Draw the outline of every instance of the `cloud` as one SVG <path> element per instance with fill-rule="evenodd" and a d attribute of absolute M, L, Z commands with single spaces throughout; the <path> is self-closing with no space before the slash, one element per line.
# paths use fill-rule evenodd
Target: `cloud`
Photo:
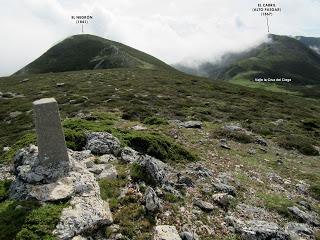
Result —
<path fill-rule="evenodd" d="M 226 51 L 240 51 L 257 44 L 265 39 L 266 29 L 266 19 L 252 13 L 251 9 L 256 6 L 257 0 L 245 0 L 241 1 L 233 0 L 165 0 L 161 1 L 139 0 L 94 0 L 90 1 L 80 0 L 13 0 L 9 1 L 1 0 L 2 13 L 0 17 L 0 29 L 1 33 L 0 48 L 0 76 L 11 74 L 36 58 L 56 43 L 69 36 L 80 33 L 82 27 L 71 21 L 70 16 L 91 14 L 94 18 L 92 22 L 84 27 L 86 33 L 94 34 L 126 44 L 153 55 L 169 63 L 186 62 L 197 62 L 210 59 L 216 59 Z M 319 36 L 320 32 L 318 26 L 320 5 L 318 0 L 277 0 L 283 11 L 270 19 L 271 31 L 276 34 L 289 35 L 308 35 Z"/>

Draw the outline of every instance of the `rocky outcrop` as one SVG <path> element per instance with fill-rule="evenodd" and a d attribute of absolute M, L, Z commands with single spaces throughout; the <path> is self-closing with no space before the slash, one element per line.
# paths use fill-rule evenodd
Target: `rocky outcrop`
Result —
<path fill-rule="evenodd" d="M 139 158 L 141 154 L 138 152 L 129 147 L 126 147 L 122 149 L 120 155 L 121 160 L 126 163 L 133 163 L 137 161 L 138 161 Z"/>
<path fill-rule="evenodd" d="M 38 151 L 36 146 L 31 146 L 19 151 L 16 157 L 15 168 L 16 179 L 12 184 L 10 188 L 10 198 L 20 200 L 37 200 L 41 202 L 51 202 L 65 200 L 70 200 L 70 204 L 67 208 L 63 209 L 60 220 L 54 232 L 58 239 L 69 239 L 84 232 L 89 232 L 103 225 L 107 225 L 112 223 L 112 216 L 107 202 L 103 201 L 100 196 L 100 189 L 93 173 L 88 170 L 85 163 L 87 162 L 84 156 L 92 157 L 86 153 L 75 152 L 69 151 L 70 167 L 67 176 L 60 178 L 56 182 L 47 183 L 43 182 L 41 178 L 36 173 L 32 172 L 33 168 L 38 161 L 37 156 Z M 79 157 L 78 159 L 74 157 Z"/>
<path fill-rule="evenodd" d="M 202 200 L 200 199 L 194 199 L 193 203 L 194 203 L 195 206 L 197 206 L 204 211 L 210 211 L 214 210 L 214 208 L 213 204 L 210 203 Z"/>
<path fill-rule="evenodd" d="M 110 133 L 102 132 L 93 132 L 91 133 L 87 133 L 87 141 L 86 146 L 85 148 L 89 150 L 94 154 L 100 155 L 107 154 L 113 154 L 117 157 L 121 150 L 119 140 L 111 134 Z"/>
<path fill-rule="evenodd" d="M 146 208 L 148 211 L 153 213 L 157 212 L 162 208 L 160 200 L 157 195 L 153 188 L 149 187 L 146 190 L 145 196 L 145 200 Z"/>
<path fill-rule="evenodd" d="M 249 240 L 265 240 L 269 239 L 286 240 L 290 240 L 289 235 L 285 232 L 275 223 L 264 221 L 253 220 L 245 221 L 231 217 L 227 217 L 227 221 L 230 225 L 234 227 L 236 233 L 239 234 L 242 239 Z"/>
<path fill-rule="evenodd" d="M 175 227 L 174 226 L 164 225 L 159 225 L 154 228 L 154 235 L 153 240 L 181 240 L 181 239 Z"/>
<path fill-rule="evenodd" d="M 181 122 L 180 125 L 181 126 L 185 128 L 201 128 L 202 126 L 202 122 L 200 121 L 187 121 L 185 122 Z"/>
<path fill-rule="evenodd" d="M 303 211 L 297 207 L 295 206 L 293 207 L 289 207 L 288 209 L 293 215 L 296 218 L 300 221 L 307 223 L 316 227 L 318 227 L 320 226 L 319 217 L 316 213 L 312 212 Z"/>
<path fill-rule="evenodd" d="M 306 224 L 297 223 L 293 222 L 289 222 L 285 227 L 286 234 L 287 233 L 288 233 L 291 239 L 313 239 L 313 236 L 314 232 L 311 227 Z"/>

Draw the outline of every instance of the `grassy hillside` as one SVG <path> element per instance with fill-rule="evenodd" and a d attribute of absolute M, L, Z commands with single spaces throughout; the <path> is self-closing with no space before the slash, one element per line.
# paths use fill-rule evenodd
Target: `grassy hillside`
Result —
<path fill-rule="evenodd" d="M 255 48 L 238 54 L 226 54 L 219 63 L 205 63 L 199 67 L 198 72 L 203 75 L 215 79 L 242 79 L 240 80 L 246 79 L 252 81 L 256 78 L 283 78 L 292 79 L 289 85 L 302 86 L 311 85 L 316 85 L 320 84 L 320 56 L 303 43 L 293 38 L 285 36 L 269 35 L 269 40 Z M 288 85 L 287 83 L 279 83 L 283 85 Z"/>
<path fill-rule="evenodd" d="M 319 100 L 312 99 L 308 100 L 298 96 L 292 96 L 285 93 L 275 93 L 258 89 L 253 89 L 231 84 L 227 82 L 213 82 L 207 79 L 192 76 L 173 71 L 144 69 L 116 69 L 112 70 L 102 70 L 18 76 L 0 78 L 0 88 L 3 93 L 10 92 L 18 93 L 21 97 L 11 98 L 2 98 L 0 108 L 0 147 L 13 145 L 19 138 L 33 129 L 31 107 L 34 100 L 46 97 L 55 97 L 59 103 L 64 118 L 75 116 L 78 112 L 101 111 L 113 111 L 120 112 L 125 119 L 143 121 L 146 117 L 157 116 L 167 119 L 192 119 L 213 122 L 217 121 L 228 122 L 236 121 L 241 123 L 256 132 L 274 138 L 294 133 L 302 137 L 306 137 L 315 144 L 319 145 L 319 116 L 320 108 Z M 274 128 L 271 122 L 282 119 L 289 122 L 281 131 Z M 310 130 L 303 123 L 307 120 L 314 127 Z M 64 83 L 64 86 L 57 86 L 57 83 Z"/>
<path fill-rule="evenodd" d="M 59 72 L 97 69 L 125 68 L 132 67 L 144 68 L 148 69 L 161 68 L 169 69 L 170 67 L 163 62 L 147 54 L 123 44 L 92 35 L 84 34 L 72 36 L 66 39 L 51 48 L 44 54 L 34 61 L 15 73 L 17 75 L 39 73 Z"/>
<path fill-rule="evenodd" d="M 242 203 L 265 209 L 268 213 L 268 220 L 283 223 L 293 220 L 286 207 L 297 205 L 302 200 L 310 203 L 312 210 L 320 214 L 319 201 L 319 190 L 320 178 L 318 148 L 320 144 L 320 101 L 316 99 L 308 99 L 283 92 L 276 93 L 260 89 L 253 89 L 223 81 L 215 81 L 164 69 L 119 68 L 112 69 L 24 75 L 0 78 L 0 88 L 3 96 L 0 100 L 0 149 L 7 145 L 12 148 L 7 152 L 1 152 L 0 163 L 11 163 L 16 150 L 36 141 L 32 116 L 32 101 L 45 97 L 55 97 L 59 104 L 68 147 L 80 151 L 86 142 L 84 131 L 107 131 L 118 137 L 123 145 L 127 145 L 143 153 L 147 153 L 164 161 L 178 172 L 189 177 L 195 186 L 181 190 L 181 196 L 165 190 L 161 198 L 164 208 L 163 213 L 152 215 L 145 211 L 143 200 L 146 186 L 143 182 L 150 184 L 144 171 L 136 165 L 125 164 L 117 161 L 108 162 L 117 168 L 118 177 L 114 179 L 104 179 L 99 181 L 102 198 L 109 201 L 115 224 L 120 225 L 118 232 L 131 239 L 140 240 L 151 239 L 153 227 L 158 219 L 162 224 L 175 225 L 181 233 L 184 224 L 193 224 L 198 235 L 203 239 L 238 239 L 224 227 L 226 212 L 218 207 L 212 212 L 201 211 L 192 203 L 196 197 L 210 202 L 214 193 L 212 185 L 218 176 L 229 179 L 237 186 L 237 196 L 232 201 L 228 211 L 235 212 L 238 204 Z M 52 238 L 51 233 L 58 219 L 63 205 L 55 203 L 41 206 L 30 203 L 8 200 L 8 181 L 0 181 L 0 235 L 5 239 L 25 239 L 31 236 L 35 239 Z M 173 120 L 199 120 L 203 122 L 202 129 L 188 129 L 179 127 Z M 239 124 L 253 134 L 248 136 L 242 132 L 229 132 L 223 127 L 227 124 Z M 296 184 L 309 183 L 310 189 L 307 195 L 298 194 Z M 270 184 L 270 173 L 287 182 L 283 187 L 274 181 Z M 122 191 L 138 184 L 139 188 L 137 193 L 130 191 L 123 197 Z M 113 233 L 111 228 L 100 229 L 107 238 Z M 267 146 L 257 145 L 256 136 L 267 141 Z M 221 139 L 226 139 L 230 150 L 220 147 Z M 214 236 L 206 230 L 214 229 Z M 137 124 L 143 131 L 136 130 Z M 96 155 L 95 162 L 99 163 L 99 159 Z"/>

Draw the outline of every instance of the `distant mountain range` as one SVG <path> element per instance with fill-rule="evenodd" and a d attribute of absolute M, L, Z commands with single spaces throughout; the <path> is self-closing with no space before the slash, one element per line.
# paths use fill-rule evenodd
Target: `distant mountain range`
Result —
<path fill-rule="evenodd" d="M 295 37 L 295 38 L 286 36 L 268 35 L 268 40 L 256 47 L 240 53 L 229 53 L 224 55 L 219 62 L 206 62 L 195 68 L 190 68 L 180 64 L 175 66 L 178 69 L 187 73 L 207 77 L 214 79 L 224 79 L 229 80 L 244 79 L 253 80 L 256 78 L 282 78 L 291 79 L 291 85 L 311 85 L 320 84 L 320 55 L 317 53 L 320 46 L 320 38 Z"/>
<path fill-rule="evenodd" d="M 125 68 L 132 68 L 130 67 L 149 69 L 159 68 L 172 69 L 171 67 L 158 59 L 140 51 L 120 43 L 95 36 L 86 34 L 71 36 L 51 48 L 37 59 L 15 73 L 15 75 L 44 73 L 53 72 L 59 72 L 85 70 L 98 69 Z"/>

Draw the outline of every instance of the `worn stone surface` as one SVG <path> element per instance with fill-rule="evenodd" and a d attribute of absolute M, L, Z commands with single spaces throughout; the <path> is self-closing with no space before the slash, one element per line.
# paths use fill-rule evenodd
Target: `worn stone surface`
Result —
<path fill-rule="evenodd" d="M 231 217 L 227 217 L 226 221 L 235 228 L 236 233 L 239 234 L 242 239 L 249 240 L 264 240 L 271 239 L 284 240 L 288 240 L 290 239 L 289 235 L 285 232 L 275 223 L 271 222 L 254 220 L 246 221 L 242 221 L 242 220 Z"/>
<path fill-rule="evenodd" d="M 113 154 L 117 157 L 121 150 L 119 140 L 112 135 L 112 134 L 104 132 L 93 132 L 91 133 L 87 133 L 87 138 L 86 149 L 90 150 L 93 154 L 103 155 L 104 154 Z"/>
<path fill-rule="evenodd" d="M 53 98 L 45 98 L 33 102 L 33 107 L 35 115 L 35 122 L 37 137 L 37 141 L 39 150 L 38 157 L 38 162 L 34 165 L 38 169 L 34 169 L 34 172 L 41 174 L 45 174 L 45 171 L 56 172 L 51 174 L 46 174 L 45 179 L 46 182 L 54 181 L 61 177 L 65 176 L 68 172 L 70 167 L 68 154 L 63 131 L 62 129 L 58 107 L 57 101 Z"/>
<path fill-rule="evenodd" d="M 216 193 L 218 194 L 213 194 L 212 196 L 212 200 L 220 206 L 226 208 L 229 206 L 230 202 L 233 198 L 232 196 L 226 193 Z"/>
<path fill-rule="evenodd" d="M 286 233 L 288 233 L 291 239 L 313 239 L 312 235 L 313 237 L 314 232 L 312 228 L 306 224 L 291 222 L 287 224 L 286 223 L 285 229 Z"/>
<path fill-rule="evenodd" d="M 151 212 L 158 212 L 161 208 L 161 204 L 160 200 L 157 195 L 153 188 L 149 187 L 146 190 L 145 197 L 146 209 Z"/>
<path fill-rule="evenodd" d="M 230 185 L 225 184 L 225 183 L 218 182 L 213 184 L 215 190 L 216 189 L 218 191 L 222 192 L 227 193 L 233 196 L 236 196 L 236 191 L 235 187 L 234 187 Z"/>
<path fill-rule="evenodd" d="M 168 182 L 168 178 L 170 174 L 169 166 L 165 163 L 159 160 L 147 155 L 144 155 L 139 158 L 139 164 L 146 168 L 146 173 L 158 184 L 167 184 Z"/>
<path fill-rule="evenodd" d="M 194 199 L 193 204 L 194 202 L 194 205 L 199 207 L 201 209 L 205 211 L 212 211 L 214 208 L 213 204 L 210 203 L 202 200 L 200 199 Z"/>
<path fill-rule="evenodd" d="M 103 179 L 113 179 L 117 178 L 118 174 L 116 169 L 113 165 L 109 164 L 107 165 L 106 165 L 101 173 L 96 176 L 96 177 L 98 180 Z"/>
<path fill-rule="evenodd" d="M 129 147 L 126 147 L 122 149 L 120 156 L 121 160 L 127 163 L 131 163 L 135 162 L 139 159 L 140 155 L 139 152 L 138 152 L 133 149 Z"/>
<path fill-rule="evenodd" d="M 307 223 L 314 226 L 318 227 L 320 226 L 319 217 L 316 213 L 307 211 L 303 211 L 297 207 L 295 206 L 293 207 L 289 207 L 288 209 L 293 215 L 296 218 L 300 221 Z"/>
<path fill-rule="evenodd" d="M 201 128 L 202 126 L 202 122 L 200 121 L 188 121 L 180 123 L 181 126 L 187 128 Z"/>
<path fill-rule="evenodd" d="M 60 239 L 69 239 L 83 232 L 87 231 L 91 231 L 103 225 L 108 225 L 113 222 L 111 213 L 107 202 L 103 201 L 100 197 L 93 196 L 91 197 L 74 197 L 70 203 L 70 207 L 64 209 L 61 216 L 60 221 L 56 227 L 53 233 Z"/>
<path fill-rule="evenodd" d="M 56 182 L 47 184 L 29 186 L 31 187 L 30 194 L 31 197 L 39 201 L 44 201 L 42 202 L 50 201 L 54 201 L 63 200 L 71 198 L 75 191 L 75 189 L 73 183 L 77 179 L 70 177 L 65 177 L 60 179 Z"/>
<path fill-rule="evenodd" d="M 159 225 L 154 228 L 154 235 L 153 240 L 181 240 L 181 239 L 175 227 L 174 226 L 166 225 Z"/>
<path fill-rule="evenodd" d="M 180 236 L 182 240 L 199 240 L 199 237 L 195 234 L 185 231 L 181 233 Z"/>

